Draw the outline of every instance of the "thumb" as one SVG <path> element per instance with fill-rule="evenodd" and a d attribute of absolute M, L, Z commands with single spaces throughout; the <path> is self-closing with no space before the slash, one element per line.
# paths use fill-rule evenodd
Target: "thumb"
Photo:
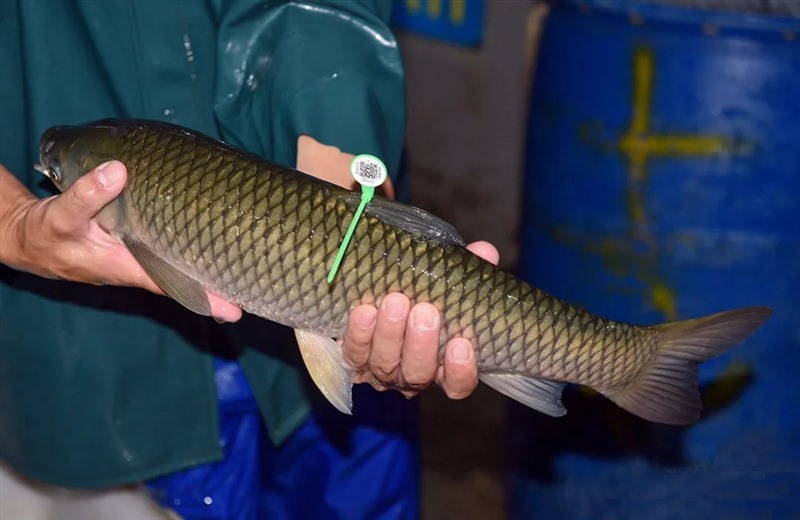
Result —
<path fill-rule="evenodd" d="M 124 188 L 127 178 L 127 172 L 124 164 L 118 161 L 110 161 L 100 165 L 88 173 L 82 176 L 61 195 L 54 200 L 52 210 L 61 212 L 65 222 L 76 222 L 91 219 L 107 204 L 113 200 Z"/>

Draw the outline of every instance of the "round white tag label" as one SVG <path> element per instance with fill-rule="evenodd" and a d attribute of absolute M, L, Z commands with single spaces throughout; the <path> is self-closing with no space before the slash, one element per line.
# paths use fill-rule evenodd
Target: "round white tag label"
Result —
<path fill-rule="evenodd" d="M 357 156 L 352 160 L 350 168 L 351 174 L 359 184 L 372 187 L 376 187 L 382 184 L 387 179 L 387 169 L 383 162 L 375 156 L 367 154 L 362 154 Z"/>

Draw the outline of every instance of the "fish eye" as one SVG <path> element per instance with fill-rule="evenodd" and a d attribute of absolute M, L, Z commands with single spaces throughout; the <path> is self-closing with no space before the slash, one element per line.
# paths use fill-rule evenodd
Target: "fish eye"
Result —
<path fill-rule="evenodd" d="M 63 173 L 60 162 L 56 158 L 52 158 L 49 162 L 49 170 L 51 174 L 50 177 L 53 182 L 59 182 L 64 178 Z"/>
<path fill-rule="evenodd" d="M 32 167 L 50 179 L 51 181 L 56 182 L 60 181 L 63 178 L 60 166 L 56 163 L 47 166 L 41 163 L 37 163 Z"/>
<path fill-rule="evenodd" d="M 49 179 L 53 180 L 53 174 L 52 169 L 48 167 L 41 163 L 37 163 L 33 165 L 33 168 L 40 173 L 44 175 Z"/>

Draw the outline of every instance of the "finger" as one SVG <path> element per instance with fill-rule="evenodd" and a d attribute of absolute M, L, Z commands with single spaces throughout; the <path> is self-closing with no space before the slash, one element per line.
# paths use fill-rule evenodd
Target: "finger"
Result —
<path fill-rule="evenodd" d="M 440 327 L 440 315 L 437 308 L 428 303 L 419 303 L 412 308 L 406 327 L 400 363 L 400 370 L 403 381 L 410 386 L 418 388 L 424 388 L 434 381 L 438 367 L 438 354 Z"/>
<path fill-rule="evenodd" d="M 343 345 L 343 355 L 346 362 L 354 368 L 359 369 L 365 366 L 368 362 L 375 328 L 378 309 L 372 305 L 362 305 L 353 309 L 350 315 L 347 328 L 345 333 Z"/>
<path fill-rule="evenodd" d="M 230 323 L 238 321 L 242 316 L 242 311 L 239 307 L 220 297 L 212 293 L 208 293 L 208 297 L 211 310 L 211 315 L 219 320 Z"/>
<path fill-rule="evenodd" d="M 472 253 L 486 260 L 495 265 L 497 265 L 499 261 L 499 253 L 493 245 L 485 241 L 479 241 L 469 244 L 467 247 Z"/>
<path fill-rule="evenodd" d="M 160 295 L 165 295 L 164 291 L 154 282 L 141 266 L 122 245 L 118 245 L 110 254 L 107 258 L 101 260 L 102 264 L 114 269 L 114 275 L 110 276 L 105 281 L 104 285 L 109 284 L 142 288 Z"/>
<path fill-rule="evenodd" d="M 410 303 L 407 297 L 399 293 L 394 293 L 386 296 L 381 303 L 378 312 L 372 346 L 369 359 L 369 366 L 375 378 L 382 383 L 389 385 L 395 384 L 398 376 L 406 321 L 409 311 Z"/>
<path fill-rule="evenodd" d="M 471 342 L 464 338 L 457 338 L 450 341 L 446 346 L 444 364 L 440 384 L 450 399 L 462 399 L 470 395 L 478 385 L 478 370 L 474 350 Z"/>
<path fill-rule="evenodd" d="M 54 221 L 65 225 L 83 223 L 96 215 L 102 208 L 116 197 L 124 187 L 127 177 L 125 166 L 120 161 L 112 161 L 103 164 L 81 177 L 60 196 L 55 198 L 50 209 L 58 212 Z"/>

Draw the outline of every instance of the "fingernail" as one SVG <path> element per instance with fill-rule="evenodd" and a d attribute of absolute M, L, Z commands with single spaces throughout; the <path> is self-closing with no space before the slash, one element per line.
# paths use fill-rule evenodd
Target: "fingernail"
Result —
<path fill-rule="evenodd" d="M 102 164 L 95 169 L 97 182 L 104 188 L 109 188 L 118 182 L 121 177 L 121 172 L 119 168 L 109 169 L 108 168 L 110 161 Z"/>
<path fill-rule="evenodd" d="M 397 321 L 401 320 L 404 316 L 405 312 L 405 304 L 401 299 L 389 297 L 384 302 L 383 306 L 386 313 L 387 318 L 392 321 Z"/>
<path fill-rule="evenodd" d="M 412 323 L 417 330 L 421 332 L 429 331 L 435 328 L 438 324 L 438 313 L 433 310 L 430 306 L 425 305 L 416 307 L 412 311 Z"/>
<path fill-rule="evenodd" d="M 465 362 L 469 360 L 472 347 L 470 343 L 465 341 L 457 341 L 451 350 L 452 360 L 458 362 Z"/>
<path fill-rule="evenodd" d="M 376 320 L 375 313 L 369 312 L 361 312 L 356 315 L 356 321 L 359 327 L 366 329 L 372 328 L 374 325 Z"/>

